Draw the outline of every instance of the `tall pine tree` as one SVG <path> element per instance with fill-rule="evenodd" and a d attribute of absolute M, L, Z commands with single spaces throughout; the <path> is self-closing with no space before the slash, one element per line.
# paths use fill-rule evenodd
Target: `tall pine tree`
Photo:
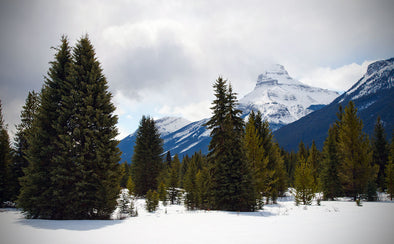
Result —
<path fill-rule="evenodd" d="M 316 185 L 314 181 L 312 165 L 307 162 L 303 157 L 303 155 L 301 155 L 298 160 L 298 165 L 296 166 L 295 173 L 295 181 L 294 185 L 296 192 L 295 196 L 295 200 L 297 205 L 301 202 L 305 205 L 310 205 L 314 196 L 315 191 L 316 189 Z"/>
<path fill-rule="evenodd" d="M 393 200 L 394 190 L 394 132 L 393 130 L 392 136 L 390 148 L 389 161 L 387 165 L 386 166 L 385 172 L 386 176 L 386 182 L 387 192 L 389 195 L 391 200 Z"/>
<path fill-rule="evenodd" d="M 373 156 L 373 160 L 372 164 L 374 165 L 378 165 L 379 169 L 377 177 L 376 182 L 377 187 L 382 191 L 386 190 L 385 179 L 385 173 L 384 171 L 388 162 L 389 152 L 389 146 L 386 137 L 383 124 L 379 116 L 375 125 L 374 129 L 374 133 L 372 141 Z"/>
<path fill-rule="evenodd" d="M 54 165 L 54 159 L 60 151 L 56 140 L 58 136 L 55 123 L 61 114 L 60 106 L 63 97 L 69 95 L 65 88 L 70 86 L 67 79 L 70 74 L 72 63 L 71 50 L 67 38 L 63 36 L 61 40 L 61 45 L 57 48 L 54 61 L 50 62 L 51 66 L 45 79 L 45 83 L 41 91 L 41 102 L 27 138 L 29 147 L 26 151 L 29 166 L 24 170 L 25 176 L 21 178 L 21 192 L 18 200 L 18 204 L 29 218 L 48 218 L 50 219 L 57 218 L 56 214 L 64 209 L 64 203 L 62 206 L 56 205 L 53 191 L 54 189 L 51 179 L 51 172 Z"/>
<path fill-rule="evenodd" d="M 207 127 L 212 130 L 211 135 L 212 139 L 209 146 L 210 151 L 208 157 L 209 161 L 213 164 L 213 170 L 212 193 L 214 200 L 214 208 L 223 210 L 238 211 L 254 211 L 256 203 L 255 198 L 255 191 L 251 172 L 245 159 L 245 155 L 242 144 L 243 126 L 243 121 L 239 116 L 240 112 L 236 107 L 236 97 L 232 90 L 231 86 L 227 86 L 226 81 L 219 77 L 214 84 L 216 98 L 213 102 L 213 108 L 212 106 L 213 115 L 207 123 Z"/>
<path fill-rule="evenodd" d="M 19 178 L 24 175 L 23 168 L 27 167 L 29 163 L 27 159 L 27 151 L 29 147 L 28 140 L 28 136 L 31 132 L 34 120 L 37 113 L 38 108 L 40 104 L 40 98 L 38 93 L 33 91 L 29 92 L 22 110 L 20 115 L 21 123 L 16 126 L 17 131 L 15 135 L 15 144 L 14 142 L 15 151 L 13 167 L 12 172 L 13 170 L 14 181 L 14 188 L 13 192 L 16 194 L 13 198 L 15 201 L 19 194 L 20 188 Z"/>
<path fill-rule="evenodd" d="M 155 122 L 152 118 L 143 116 L 140 123 L 137 133 L 136 142 L 134 148 L 134 152 L 132 160 L 133 164 L 135 189 L 135 194 L 139 196 L 143 196 L 150 190 L 157 190 L 158 184 L 157 179 L 160 173 L 162 166 L 163 143 L 158 130 L 155 124 Z"/>
<path fill-rule="evenodd" d="M 338 142 L 338 151 L 341 164 L 340 165 L 339 176 L 344 190 L 347 195 L 352 196 L 355 201 L 359 195 L 366 193 L 368 183 L 372 178 L 374 181 L 377 171 L 377 169 L 371 165 L 372 159 L 372 150 L 371 150 L 368 138 L 362 131 L 362 122 L 357 115 L 357 110 L 352 100 L 345 109 L 340 122 Z"/>
<path fill-rule="evenodd" d="M 29 140 L 28 158 L 30 165 L 25 171 L 26 176 L 22 178 L 22 189 L 19 201 L 20 205 L 29 217 L 57 219 L 107 219 L 116 207 L 119 190 L 119 149 L 117 149 L 116 130 L 117 117 L 113 115 L 115 108 L 111 102 L 112 95 L 108 91 L 107 83 L 90 41 L 86 35 L 79 40 L 71 55 L 67 39 L 64 37 L 49 71 L 46 83 L 41 93 L 41 104 L 38 111 Z"/>
<path fill-rule="evenodd" d="M 322 170 L 320 175 L 321 183 L 323 194 L 324 199 L 329 199 L 333 200 L 337 197 L 341 196 L 342 191 L 341 190 L 342 188 L 340 180 L 338 175 L 339 171 L 340 164 L 338 156 L 338 124 L 333 124 L 328 131 L 328 136 L 324 142 L 323 151 Z"/>
<path fill-rule="evenodd" d="M 9 188 L 10 178 L 10 166 L 12 162 L 11 154 L 11 150 L 9 138 L 6 126 L 3 119 L 2 109 L 2 105 L 0 100 L 0 208 L 3 204 L 3 202 L 10 200 L 12 193 Z"/>

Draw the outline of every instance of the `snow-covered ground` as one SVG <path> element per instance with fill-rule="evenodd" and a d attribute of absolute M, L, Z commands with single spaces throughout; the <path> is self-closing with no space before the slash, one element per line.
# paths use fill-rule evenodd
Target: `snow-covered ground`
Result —
<path fill-rule="evenodd" d="M 338 201 L 321 201 L 321 206 L 317 206 L 315 202 L 310 206 L 295 206 L 294 202 L 289 199 L 281 199 L 277 205 L 266 205 L 263 210 L 251 213 L 245 213 L 214 211 L 187 211 L 183 206 L 177 205 L 162 206 L 154 213 L 149 213 L 144 210 L 144 200 L 138 200 L 134 203 L 140 216 L 121 220 L 95 221 L 57 221 L 24 219 L 20 211 L 9 209 L 2 209 L 0 213 L 0 243 L 8 244 L 17 243 L 81 243 L 85 244 L 92 243 L 219 243 L 347 243 L 394 243 L 394 202 L 364 202 L 362 207 L 357 207 L 355 203 L 346 200 Z"/>

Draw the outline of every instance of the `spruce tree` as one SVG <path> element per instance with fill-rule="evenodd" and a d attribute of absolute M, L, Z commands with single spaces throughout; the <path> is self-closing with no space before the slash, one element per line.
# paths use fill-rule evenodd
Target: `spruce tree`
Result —
<path fill-rule="evenodd" d="M 253 110 L 250 115 L 246 124 L 244 137 L 243 142 L 245 150 L 246 158 L 253 175 L 255 187 L 256 192 L 257 202 L 262 203 L 262 198 L 268 191 L 266 183 L 269 176 L 267 172 L 268 157 L 264 157 L 264 150 L 263 146 L 262 141 L 256 129 L 255 124 L 255 115 Z"/>
<path fill-rule="evenodd" d="M 311 146 L 309 150 L 307 161 L 308 165 L 310 165 L 312 168 L 312 172 L 314 180 L 314 182 L 316 185 L 316 186 L 320 185 L 319 182 L 320 181 L 319 177 L 321 169 L 320 163 L 321 159 L 320 151 L 317 150 L 315 142 L 313 141 Z"/>
<path fill-rule="evenodd" d="M 323 194 L 324 199 L 329 199 L 333 200 L 337 197 L 341 196 L 341 190 L 342 186 L 338 175 L 339 171 L 340 164 L 338 156 L 338 124 L 333 124 L 328 131 L 328 136 L 324 143 L 322 157 L 323 157 L 322 162 L 322 170 L 320 175 L 321 183 Z"/>
<path fill-rule="evenodd" d="M 385 172 L 386 176 L 386 181 L 387 193 L 389 194 L 391 201 L 393 200 L 394 190 L 394 131 L 393 131 L 390 148 L 389 161 L 387 165 L 386 166 Z"/>
<path fill-rule="evenodd" d="M 28 136 L 31 132 L 33 124 L 33 121 L 37 113 L 38 108 L 40 104 L 40 98 L 38 93 L 33 91 L 29 92 L 22 110 L 20 115 L 21 123 L 16 126 L 17 131 L 15 135 L 15 141 L 14 145 L 15 149 L 14 162 L 12 167 L 13 177 L 13 195 L 12 199 L 16 200 L 20 192 L 20 187 L 19 178 L 24 175 L 23 168 L 27 167 L 29 163 L 27 159 L 27 151 L 29 147 L 28 140 Z"/>
<path fill-rule="evenodd" d="M 255 198 L 255 191 L 251 172 L 245 159 L 245 153 L 242 145 L 243 125 L 243 121 L 239 116 L 240 112 L 236 107 L 236 97 L 232 90 L 231 86 L 227 87 L 226 81 L 219 77 L 214 84 L 216 98 L 213 102 L 213 108 L 212 106 L 213 115 L 206 125 L 210 129 L 212 129 L 211 135 L 212 139 L 209 146 L 209 151 L 208 158 L 213 167 L 213 171 L 212 192 L 214 200 L 214 207 L 217 209 L 235 211 L 254 211 L 256 203 Z"/>
<path fill-rule="evenodd" d="M 10 200 L 12 193 L 9 188 L 10 184 L 10 166 L 12 162 L 11 154 L 11 150 L 9 138 L 6 126 L 3 119 L 2 108 L 1 99 L 0 102 L 0 207 L 2 207 L 3 203 Z"/>
<path fill-rule="evenodd" d="M 186 192 L 185 199 L 185 204 L 188 210 L 192 210 L 196 209 L 199 205 L 200 202 L 198 189 L 196 177 L 197 177 L 197 168 L 195 164 L 196 163 L 191 163 L 189 166 L 185 176 L 184 183 L 184 188 Z"/>
<path fill-rule="evenodd" d="M 379 116 L 375 125 L 374 129 L 374 133 L 372 141 L 373 155 L 373 160 L 372 164 L 374 165 L 378 165 L 379 169 L 377 177 L 376 182 L 377 187 L 383 192 L 386 188 L 385 183 L 385 173 L 384 171 L 388 162 L 389 151 L 388 142 L 387 142 L 383 124 Z"/>
<path fill-rule="evenodd" d="M 21 192 L 18 200 L 18 204 L 27 217 L 34 218 L 50 218 L 48 219 L 58 218 L 57 213 L 63 211 L 65 205 L 63 201 L 61 204 L 55 204 L 54 191 L 57 187 L 52 184 L 51 178 L 52 170 L 54 166 L 54 159 L 61 150 L 56 141 L 58 134 L 55 123 L 61 115 L 61 105 L 63 97 L 69 95 L 70 86 L 67 79 L 70 74 L 70 70 L 72 65 L 71 51 L 67 38 L 63 36 L 61 40 L 61 45 L 57 48 L 54 61 L 50 62 L 51 66 L 45 79 L 45 83 L 41 91 L 41 102 L 31 128 L 27 136 L 27 141 L 29 146 L 26 151 L 26 156 L 29 166 L 24 170 L 25 176 L 21 178 Z"/>
<path fill-rule="evenodd" d="M 163 205 L 166 205 L 167 203 L 167 188 L 164 182 L 162 180 L 159 184 L 158 189 L 157 191 L 159 196 L 159 200 L 163 202 Z"/>
<path fill-rule="evenodd" d="M 79 40 L 71 55 L 67 39 L 64 37 L 49 71 L 46 83 L 41 93 L 41 103 L 29 139 L 28 159 L 30 164 L 25 172 L 26 176 L 22 178 L 22 188 L 19 203 L 28 217 L 58 219 L 103 219 L 108 218 L 116 207 L 119 190 L 119 149 L 117 149 L 116 130 L 117 117 L 113 115 L 115 108 L 112 103 L 106 80 L 89 39 L 86 35 Z"/>
<path fill-rule="evenodd" d="M 140 122 L 139 128 L 138 128 L 136 140 L 134 148 L 134 152 L 132 160 L 133 164 L 135 188 L 135 194 L 139 196 L 143 196 L 150 190 L 156 190 L 158 186 L 157 179 L 159 175 L 162 168 L 162 160 L 161 156 L 163 152 L 162 141 L 158 130 L 153 119 L 152 118 L 143 116 Z"/>
<path fill-rule="evenodd" d="M 295 200 L 297 205 L 301 202 L 305 205 L 310 205 L 314 196 L 315 190 L 316 190 L 316 186 L 314 180 L 312 167 L 303 157 L 303 155 L 301 155 L 298 160 L 298 164 L 295 170 L 295 181 L 294 185 L 296 192 L 295 196 Z"/>
<path fill-rule="evenodd" d="M 146 210 L 149 212 L 153 212 L 157 210 L 159 203 L 159 194 L 154 190 L 149 189 L 146 194 Z"/>
<path fill-rule="evenodd" d="M 61 105 L 61 115 L 58 119 L 56 129 L 59 138 L 57 144 L 62 153 L 55 158 L 56 166 L 52 173 L 52 182 L 57 188 L 55 193 L 58 197 L 60 203 L 71 198 L 76 202 L 73 208 L 74 213 L 65 213 L 66 217 L 76 218 L 93 219 L 107 219 L 116 207 L 119 191 L 120 169 L 119 164 L 120 152 L 117 147 L 118 141 L 114 138 L 118 135 L 116 127 L 117 118 L 114 114 L 115 108 L 111 101 L 112 95 L 108 90 L 108 86 L 100 64 L 96 57 L 94 49 L 87 35 L 79 40 L 73 50 L 73 61 L 68 79 L 71 91 L 63 98 Z M 65 188 L 71 184 L 72 188 Z M 73 194 L 77 194 L 76 200 Z"/>
<path fill-rule="evenodd" d="M 171 204 L 175 204 L 177 196 L 178 196 L 178 190 L 180 183 L 180 172 L 181 166 L 178 155 L 176 154 L 171 162 L 171 164 L 168 181 L 167 183 L 169 192 L 169 199 L 171 203 Z"/>
<path fill-rule="evenodd" d="M 371 150 L 368 138 L 362 131 L 362 121 L 358 118 L 356 109 L 352 100 L 345 109 L 341 121 L 340 121 L 338 146 L 339 158 L 341 163 L 340 165 L 339 176 L 345 193 L 350 196 L 356 201 L 358 196 L 366 193 L 368 182 L 372 179 L 374 180 L 377 172 L 377 168 L 371 166 L 372 158 L 372 150 Z"/>

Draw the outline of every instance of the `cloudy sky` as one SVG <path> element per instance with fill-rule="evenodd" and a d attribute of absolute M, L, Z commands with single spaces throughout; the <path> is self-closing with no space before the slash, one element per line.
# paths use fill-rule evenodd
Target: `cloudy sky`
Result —
<path fill-rule="evenodd" d="M 15 132 L 15 124 L 19 123 L 19 115 L 29 90 L 40 90 L 54 52 L 50 47 L 59 45 L 61 35 L 66 34 L 73 45 L 83 35 L 88 33 L 108 81 L 119 118 L 119 139 L 135 131 L 142 115 L 150 115 L 156 118 L 167 116 L 181 116 L 192 121 L 210 116 L 210 104 L 213 98 L 212 84 L 219 75 L 230 80 L 239 98 L 253 89 L 258 75 L 264 71 L 265 65 L 275 63 L 283 64 L 291 76 L 309 85 L 340 91 L 345 91 L 362 76 L 371 61 L 394 57 L 394 2 L 390 0 L 331 0 L 327 1 L 305 0 L 268 1 L 262 0 L 251 1 L 221 0 L 196 1 L 166 0 L 161 1 L 139 0 L 104 0 L 66 1 L 4 0 L 0 2 L 0 96 L 3 106 L 3 113 L 11 135 Z"/>

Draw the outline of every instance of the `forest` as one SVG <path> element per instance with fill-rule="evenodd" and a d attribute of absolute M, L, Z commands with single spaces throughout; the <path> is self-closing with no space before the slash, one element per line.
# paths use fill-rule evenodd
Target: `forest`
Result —
<path fill-rule="evenodd" d="M 352 101 L 338 109 L 336 121 L 331 124 L 322 151 L 318 150 L 315 144 L 305 145 L 301 140 L 297 152 L 288 152 L 281 148 L 273 136 L 268 121 L 264 119 L 259 111 L 251 112 L 245 122 L 240 116 L 241 111 L 237 109 L 237 97 L 230 83 L 219 76 L 212 87 L 215 97 L 212 103 L 212 116 L 205 125 L 212 131 L 208 154 L 197 153 L 181 158 L 163 150 L 163 143 L 153 118 L 144 115 L 140 120 L 134 152 L 131 164 L 119 163 L 120 153 L 118 147 L 115 110 L 104 74 L 88 36 L 80 38 L 74 48 L 70 46 L 67 37 L 63 36 L 48 70 L 43 87 L 40 92 L 30 91 L 22 110 L 13 145 L 10 140 L 0 107 L 0 202 L 3 207 L 16 207 L 21 209 L 27 218 L 54 219 L 108 219 L 118 206 L 125 215 L 134 216 L 138 214 L 130 202 L 131 197 L 145 198 L 147 211 L 155 211 L 160 201 L 164 204 L 183 204 L 190 210 L 200 209 L 245 212 L 257 211 L 270 203 L 274 203 L 290 189 L 295 198 L 295 204 L 309 205 L 315 201 L 335 200 L 340 197 L 351 197 L 360 207 L 363 201 L 379 201 L 378 192 L 386 192 L 392 200 L 394 188 L 394 136 L 389 143 L 382 121 L 377 117 L 372 138 L 363 132 L 363 123 L 357 115 L 357 109 Z"/>

